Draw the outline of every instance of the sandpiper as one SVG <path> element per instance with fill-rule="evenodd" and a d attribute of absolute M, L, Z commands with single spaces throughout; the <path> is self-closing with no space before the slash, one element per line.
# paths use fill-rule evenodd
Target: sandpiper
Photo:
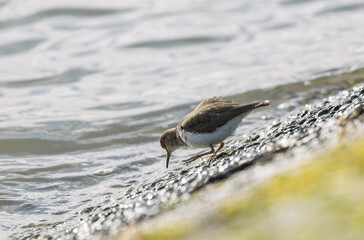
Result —
<path fill-rule="evenodd" d="M 166 150 L 166 168 L 168 168 L 169 162 L 172 152 L 181 147 L 209 147 L 212 149 L 208 152 L 196 155 L 182 162 L 186 163 L 190 163 L 203 156 L 211 154 L 207 161 L 208 165 L 224 145 L 224 140 L 232 134 L 237 128 L 242 119 L 251 111 L 256 108 L 269 105 L 269 101 L 257 102 L 244 105 L 240 105 L 229 100 L 218 97 L 212 97 L 212 98 L 202 101 L 194 110 L 179 121 L 177 127 L 166 130 L 160 137 L 160 143 L 162 148 Z M 212 145 L 220 144 L 216 151 Z"/>

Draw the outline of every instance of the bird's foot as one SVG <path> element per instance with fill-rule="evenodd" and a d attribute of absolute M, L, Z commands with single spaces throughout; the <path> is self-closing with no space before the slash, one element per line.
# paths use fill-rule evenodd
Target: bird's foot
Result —
<path fill-rule="evenodd" d="M 229 149 L 224 150 L 227 152 L 234 150 L 236 148 L 231 148 Z"/>
<path fill-rule="evenodd" d="M 192 162 L 198 159 L 200 157 L 198 156 L 194 156 L 190 158 L 182 161 L 183 163 L 187 164 Z"/>
<path fill-rule="evenodd" d="M 209 165 L 216 156 L 216 155 L 214 152 L 213 155 L 212 153 L 206 162 L 208 165 Z"/>

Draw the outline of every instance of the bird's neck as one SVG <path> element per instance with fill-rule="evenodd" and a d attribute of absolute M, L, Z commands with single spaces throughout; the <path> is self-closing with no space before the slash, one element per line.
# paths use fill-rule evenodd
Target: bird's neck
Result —
<path fill-rule="evenodd" d="M 185 142 L 182 139 L 176 127 L 174 130 L 173 139 L 173 143 L 176 148 L 187 146 Z"/>

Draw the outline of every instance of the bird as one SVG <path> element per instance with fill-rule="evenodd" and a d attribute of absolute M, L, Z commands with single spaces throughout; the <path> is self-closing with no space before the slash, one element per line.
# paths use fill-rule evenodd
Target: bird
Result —
<path fill-rule="evenodd" d="M 211 154 L 206 162 L 209 164 L 216 155 L 224 146 L 224 140 L 234 133 L 243 118 L 254 109 L 269 105 L 269 101 L 268 100 L 241 105 L 231 100 L 216 96 L 202 101 L 193 111 L 189 113 L 179 121 L 176 127 L 164 131 L 160 138 L 160 145 L 166 152 L 166 168 L 168 168 L 171 155 L 174 151 L 181 147 L 207 148 L 210 147 L 210 151 L 196 155 L 183 161 L 185 163 L 190 163 L 206 155 Z M 215 144 L 220 144 L 216 151 L 214 147 Z"/>

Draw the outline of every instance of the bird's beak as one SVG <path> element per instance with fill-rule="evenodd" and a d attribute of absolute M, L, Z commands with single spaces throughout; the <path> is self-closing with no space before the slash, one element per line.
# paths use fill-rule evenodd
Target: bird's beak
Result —
<path fill-rule="evenodd" d="M 169 162 L 169 161 L 171 154 L 168 150 L 167 152 L 166 159 L 166 168 L 168 168 Z"/>

